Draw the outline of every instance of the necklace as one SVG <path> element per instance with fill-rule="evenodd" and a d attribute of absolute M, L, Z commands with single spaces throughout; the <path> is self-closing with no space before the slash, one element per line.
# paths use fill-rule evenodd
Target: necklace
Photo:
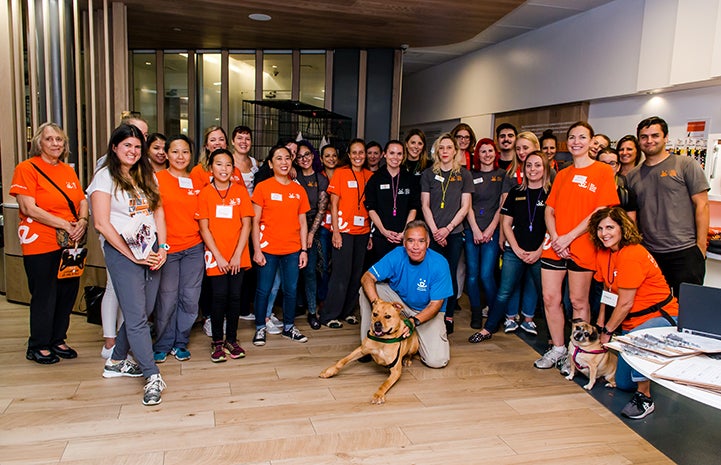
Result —
<path fill-rule="evenodd" d="M 217 193 L 221 199 L 223 205 L 225 205 L 225 200 L 229 194 L 230 188 L 230 183 L 228 183 L 228 187 L 225 190 L 225 195 L 222 195 L 216 185 L 215 180 L 214 181 L 213 179 L 212 184 Z"/>
<path fill-rule="evenodd" d="M 532 232 L 533 230 L 533 225 L 535 218 L 539 201 L 543 191 L 542 187 L 539 191 L 537 198 L 534 204 L 533 212 L 531 213 L 530 190 L 531 189 L 527 189 L 527 194 L 526 196 L 528 209 L 529 223 L 529 231 Z"/>

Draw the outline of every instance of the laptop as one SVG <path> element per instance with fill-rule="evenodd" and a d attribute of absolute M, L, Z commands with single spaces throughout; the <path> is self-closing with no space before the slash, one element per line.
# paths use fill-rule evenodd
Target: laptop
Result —
<path fill-rule="evenodd" d="M 721 289 L 717 288 L 685 283 L 680 284 L 679 299 L 678 330 L 682 332 L 721 340 Z"/>

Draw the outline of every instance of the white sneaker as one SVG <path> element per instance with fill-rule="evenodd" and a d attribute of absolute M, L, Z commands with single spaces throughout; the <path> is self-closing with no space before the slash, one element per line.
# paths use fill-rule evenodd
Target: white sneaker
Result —
<path fill-rule="evenodd" d="M 272 318 L 266 321 L 266 332 L 269 334 L 278 335 L 276 334 L 281 334 L 283 330 L 283 325 L 281 322 L 278 326 L 274 323 Z"/>
<path fill-rule="evenodd" d="M 114 344 L 111 348 L 107 348 L 103 345 L 102 349 L 101 350 L 101 357 L 106 360 L 111 358 L 115 346 Z"/>
<path fill-rule="evenodd" d="M 244 315 L 240 315 L 239 318 L 240 320 L 253 321 L 255 320 L 255 315 L 252 313 L 251 313 Z"/>
<path fill-rule="evenodd" d="M 283 322 L 277 318 L 274 314 L 271 314 L 270 319 L 271 322 L 272 320 L 273 325 L 282 329 L 283 327 Z"/>
<path fill-rule="evenodd" d="M 484 318 L 488 318 L 489 308 L 490 307 L 486 306 L 482 309 L 482 317 Z"/>
<path fill-rule="evenodd" d="M 208 337 L 212 337 L 212 331 L 211 320 L 210 318 L 206 318 L 204 323 L 203 325 L 203 329 L 205 333 Z M 225 334 L 226 330 L 226 320 L 224 320 L 223 325 L 223 334 Z"/>
<path fill-rule="evenodd" d="M 144 387 L 144 391 L 143 404 L 147 406 L 157 405 L 162 402 L 161 396 L 161 392 L 167 387 L 160 374 L 153 374 L 145 381 L 147 381 Z"/>
<path fill-rule="evenodd" d="M 567 355 L 567 350 L 565 346 L 559 349 L 554 346 L 550 349 L 540 358 L 534 362 L 534 367 L 541 369 L 548 369 L 556 366 L 557 362 L 562 359 Z"/>

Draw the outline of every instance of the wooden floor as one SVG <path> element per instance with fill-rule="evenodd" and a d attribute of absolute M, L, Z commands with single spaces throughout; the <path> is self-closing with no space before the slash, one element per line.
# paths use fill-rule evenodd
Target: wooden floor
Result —
<path fill-rule="evenodd" d="M 456 332 L 452 337 L 452 360 L 446 369 L 428 369 L 417 360 L 389 393 L 385 406 L 370 405 L 369 398 L 385 377 L 385 370 L 373 364 L 351 364 L 335 378 L 319 379 L 319 372 L 354 348 L 358 342 L 357 328 L 310 330 L 302 317 L 301 330 L 311 338 L 303 345 L 271 335 L 265 348 L 251 346 L 251 322 L 241 321 L 240 341 L 249 355 L 244 359 L 215 364 L 209 360 L 208 339 L 198 327 L 191 339 L 192 360 L 180 363 L 171 357 L 160 368 L 168 387 L 159 406 L 146 407 L 141 404 L 142 379 L 102 379 L 101 327 L 86 324 L 81 316 L 73 316 L 68 342 L 79 351 L 79 358 L 44 367 L 24 359 L 28 320 L 26 306 L 8 304 L 3 297 L 0 303 L 0 464 L 142 464 L 157 465 L 204 464 L 396 464 L 662 464 L 671 462 L 574 383 L 566 381 L 556 370 L 536 370 L 531 365 L 537 354 L 516 336 L 500 334 L 479 345 L 468 344 L 468 310 L 459 313 Z"/>

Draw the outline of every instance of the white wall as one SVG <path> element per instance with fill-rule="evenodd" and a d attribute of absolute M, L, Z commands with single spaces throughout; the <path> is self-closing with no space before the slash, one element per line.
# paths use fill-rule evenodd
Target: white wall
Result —
<path fill-rule="evenodd" d="M 634 131 L 640 115 L 661 114 L 673 125 L 683 126 L 687 119 L 710 119 L 719 133 L 719 78 L 715 87 L 688 93 L 669 92 L 654 100 L 641 93 L 646 90 L 682 85 L 699 85 L 720 75 L 721 66 L 721 0 L 617 0 L 602 6 L 404 78 L 401 117 L 401 124 L 406 127 L 428 122 L 458 118 L 471 125 L 479 136 L 492 134 L 493 113 L 582 101 L 591 101 L 590 120 L 599 131 L 611 133 L 613 138 Z"/>

